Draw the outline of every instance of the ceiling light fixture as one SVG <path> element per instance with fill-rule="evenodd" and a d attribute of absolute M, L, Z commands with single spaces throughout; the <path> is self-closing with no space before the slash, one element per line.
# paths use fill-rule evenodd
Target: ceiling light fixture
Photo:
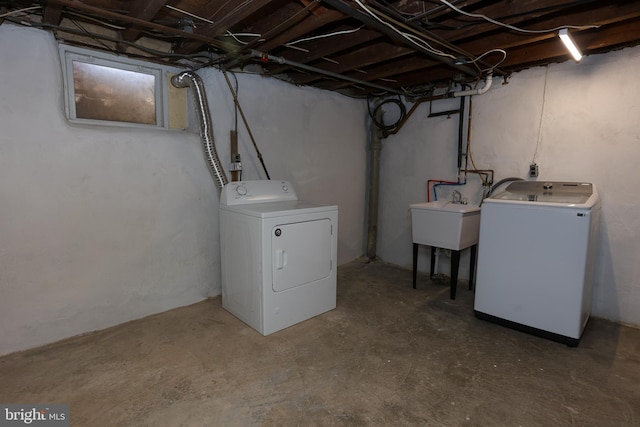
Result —
<path fill-rule="evenodd" d="M 580 61 L 582 57 L 582 54 L 575 43 L 573 39 L 566 28 L 564 28 L 559 30 L 559 36 L 562 41 L 573 57 L 576 62 Z"/>

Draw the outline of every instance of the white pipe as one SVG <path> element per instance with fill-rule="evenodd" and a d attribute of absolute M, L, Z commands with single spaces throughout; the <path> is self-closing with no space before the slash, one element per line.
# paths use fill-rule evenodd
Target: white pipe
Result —
<path fill-rule="evenodd" d="M 478 89 L 468 90 L 455 92 L 451 95 L 454 97 L 460 97 L 476 95 L 481 95 L 487 92 L 491 88 L 492 84 L 492 73 L 488 73 L 486 77 L 485 83 L 483 87 Z"/>

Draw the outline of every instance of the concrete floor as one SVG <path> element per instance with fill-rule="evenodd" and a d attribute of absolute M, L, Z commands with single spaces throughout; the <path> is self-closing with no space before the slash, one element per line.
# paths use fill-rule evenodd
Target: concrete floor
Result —
<path fill-rule="evenodd" d="M 417 290 L 411 288 L 411 272 L 389 265 L 357 261 L 339 268 L 338 309 L 264 338 L 222 309 L 220 297 L 65 341 L 0 358 L 0 403 L 70 403 L 71 426 L 248 426 L 252 425 L 305 426 L 353 425 L 504 426 L 640 426 L 640 330 L 592 318 L 577 349 L 474 319 L 472 292 L 459 285 L 457 301 L 448 300 L 448 284 L 428 281 L 423 275 Z"/>

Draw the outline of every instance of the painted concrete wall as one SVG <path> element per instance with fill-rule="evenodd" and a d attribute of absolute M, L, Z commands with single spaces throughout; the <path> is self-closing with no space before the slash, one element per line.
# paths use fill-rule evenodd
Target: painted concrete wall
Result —
<path fill-rule="evenodd" d="M 636 184 L 640 179 L 637 161 L 640 151 L 640 130 L 637 125 L 640 108 L 640 85 L 637 79 L 637 71 L 640 66 L 640 48 L 635 47 L 602 55 L 587 56 L 579 65 L 570 61 L 545 67 L 538 67 L 515 74 L 505 86 L 496 78 L 493 87 L 487 94 L 473 98 L 472 137 L 472 153 L 477 167 L 495 169 L 497 180 L 510 176 L 526 177 L 528 166 L 534 158 L 540 168 L 540 180 L 590 181 L 598 187 L 602 201 L 601 227 L 598 244 L 593 315 L 640 326 L 640 225 Z M 410 217 L 406 207 L 411 203 L 425 201 L 424 184 L 427 179 L 455 179 L 456 142 L 453 133 L 454 122 L 443 119 L 426 119 L 418 113 L 397 136 L 388 140 L 383 150 L 384 170 L 387 182 L 383 192 L 382 235 L 379 245 L 381 258 L 406 267 L 411 265 Z M 473 184 L 460 190 L 472 200 L 479 200 L 478 178 L 473 178 Z M 428 262 L 423 255 L 420 262 L 421 271 L 428 271 Z M 450 268 L 444 258 L 438 268 L 445 273 Z M 463 258 L 461 275 L 468 278 L 468 269 Z M 442 190 L 444 198 L 450 194 Z"/>
<path fill-rule="evenodd" d="M 366 104 L 362 101 L 353 99 L 331 92 L 299 87 L 270 78 L 264 78 L 255 74 L 237 73 L 239 101 L 271 178 L 288 180 L 293 183 L 299 198 L 325 204 L 339 205 L 338 263 L 342 264 L 362 255 L 366 180 L 366 155 L 368 134 Z M 199 70 L 207 89 L 219 156 L 225 167 L 230 163 L 230 143 L 229 132 L 236 126 L 233 99 L 223 74 L 215 68 Z M 239 151 L 243 161 L 243 180 L 267 179 L 239 112 L 237 122 Z M 233 75 L 228 74 L 231 83 L 235 86 Z"/>
<path fill-rule="evenodd" d="M 195 302 L 220 293 L 218 211 L 218 195 L 201 152 L 199 135 L 190 132 L 79 126 L 72 126 L 64 119 L 62 81 L 56 42 L 47 32 L 4 24 L 0 28 L 0 136 L 0 354 L 21 350 Z M 241 97 L 273 177 L 291 179 L 303 197 L 340 205 L 340 262 L 350 261 L 363 253 L 361 232 L 364 206 L 365 146 L 366 133 L 364 105 L 359 101 L 318 91 L 309 92 L 278 82 L 269 82 L 254 76 L 240 76 Z M 204 71 L 216 135 L 224 142 L 232 121 L 228 90 L 217 72 Z M 245 158 L 246 178 L 262 178 L 248 153 Z M 250 148 L 244 134 L 240 137 L 244 153 Z M 228 149 L 222 148 L 220 156 L 228 155 Z"/>

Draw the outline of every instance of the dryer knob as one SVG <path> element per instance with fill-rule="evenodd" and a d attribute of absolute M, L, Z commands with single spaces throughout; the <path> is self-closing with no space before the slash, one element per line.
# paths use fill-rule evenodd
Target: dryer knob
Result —
<path fill-rule="evenodd" d="M 246 186 L 242 185 L 240 185 L 236 188 L 236 192 L 240 195 L 242 196 L 247 194 L 247 190 Z"/>
<path fill-rule="evenodd" d="M 284 192 L 288 192 L 288 187 L 285 183 L 283 186 L 282 184 L 282 189 Z"/>

